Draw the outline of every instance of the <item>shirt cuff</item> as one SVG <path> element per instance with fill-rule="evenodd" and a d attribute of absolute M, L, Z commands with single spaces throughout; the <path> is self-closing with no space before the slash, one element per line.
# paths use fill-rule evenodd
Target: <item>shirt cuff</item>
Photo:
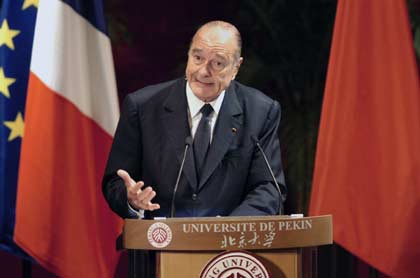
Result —
<path fill-rule="evenodd" d="M 127 200 L 128 210 L 129 216 L 133 218 L 142 219 L 144 218 L 144 210 L 137 210 L 132 207 L 128 201 Z"/>

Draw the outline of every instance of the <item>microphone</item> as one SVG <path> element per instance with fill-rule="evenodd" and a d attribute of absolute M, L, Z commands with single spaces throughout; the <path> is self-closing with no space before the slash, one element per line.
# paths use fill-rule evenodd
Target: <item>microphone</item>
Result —
<path fill-rule="evenodd" d="M 189 148 L 192 144 L 192 140 L 191 136 L 187 136 L 185 140 L 185 147 L 181 164 L 178 174 L 176 182 L 174 188 L 171 203 L 171 212 L 170 216 L 172 219 L 175 215 L 175 200 L 176 194 L 179 184 L 182 172 L 186 158 L 187 152 Z"/>
<path fill-rule="evenodd" d="M 276 187 L 276 188 L 280 195 L 280 199 L 282 195 L 282 193 L 279 186 L 271 167 L 263 149 L 262 148 L 259 141 L 257 137 L 253 135 L 251 135 L 251 138 L 252 140 L 258 148 L 262 155 L 264 159 L 265 163 L 266 166 Z M 281 214 L 281 211 L 279 211 L 279 214 Z"/>

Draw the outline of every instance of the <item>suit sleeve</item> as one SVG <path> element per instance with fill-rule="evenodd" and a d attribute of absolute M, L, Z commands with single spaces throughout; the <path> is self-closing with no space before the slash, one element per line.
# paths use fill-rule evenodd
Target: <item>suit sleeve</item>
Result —
<path fill-rule="evenodd" d="M 257 136 L 259 142 L 267 157 L 281 191 L 280 195 L 278 191 L 271 175 L 264 160 L 263 156 L 259 149 L 255 146 L 252 159 L 248 173 L 246 194 L 243 201 L 231 214 L 231 216 L 252 215 L 274 215 L 283 212 L 283 204 L 285 200 L 287 191 L 285 184 L 284 174 L 282 168 L 280 145 L 278 134 L 278 129 L 280 121 L 280 106 L 277 101 L 273 101 L 267 115 L 266 119 L 260 132 Z"/>
<path fill-rule="evenodd" d="M 127 198 L 127 192 L 123 181 L 116 173 L 118 169 L 125 169 L 135 181 L 139 180 L 141 176 L 140 170 L 141 154 L 141 141 L 138 110 L 131 96 L 129 94 L 124 101 L 122 111 L 116 131 L 111 149 L 102 183 L 103 194 L 111 209 L 122 218 L 132 218 L 132 214 L 129 213 Z"/>

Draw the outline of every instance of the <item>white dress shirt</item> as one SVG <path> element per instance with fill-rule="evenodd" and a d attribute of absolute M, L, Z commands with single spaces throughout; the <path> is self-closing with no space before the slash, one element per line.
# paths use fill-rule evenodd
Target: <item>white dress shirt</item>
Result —
<path fill-rule="evenodd" d="M 206 103 L 198 98 L 193 92 L 190 87 L 189 83 L 187 83 L 186 88 L 186 93 L 188 108 L 188 117 L 192 138 L 194 138 L 197 129 L 202 116 L 200 110 Z M 213 107 L 213 111 L 210 115 L 210 119 L 211 133 L 210 142 L 212 141 L 215 124 L 221 108 L 225 93 L 225 90 L 223 90 L 218 97 L 214 100 L 208 103 Z"/>

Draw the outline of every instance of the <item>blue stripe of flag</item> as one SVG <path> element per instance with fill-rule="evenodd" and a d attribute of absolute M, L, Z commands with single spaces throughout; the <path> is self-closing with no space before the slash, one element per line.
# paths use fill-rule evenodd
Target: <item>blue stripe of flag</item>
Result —
<path fill-rule="evenodd" d="M 99 30 L 107 35 L 107 28 L 104 15 L 103 2 L 102 0 L 93 0 L 89 1 L 83 0 L 60 0 L 67 4 Z"/>
<path fill-rule="evenodd" d="M 8 99 L 4 94 L 0 93 L 0 248 L 6 251 L 24 257 L 28 256 L 14 243 L 13 238 L 15 222 L 15 214 L 18 170 L 21 144 L 21 138 L 19 137 L 9 141 L 10 129 L 3 123 L 6 121 L 14 121 L 18 112 L 24 116 L 26 96 L 30 66 L 30 61 L 37 9 L 33 5 L 23 10 L 24 0 L 3 0 L 0 18 L 0 27 L 6 19 L 10 29 L 21 31 L 14 39 L 13 37 L 14 51 L 4 44 L 0 46 L 0 66 L 4 71 L 4 75 L 8 78 L 13 78 L 17 80 L 8 87 L 11 96 Z"/>

